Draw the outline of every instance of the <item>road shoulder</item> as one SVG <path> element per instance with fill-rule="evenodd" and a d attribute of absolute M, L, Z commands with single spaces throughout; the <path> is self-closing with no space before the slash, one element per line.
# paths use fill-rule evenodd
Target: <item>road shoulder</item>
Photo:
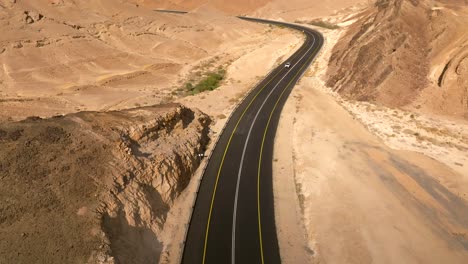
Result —
<path fill-rule="evenodd" d="M 273 184 L 276 226 L 281 259 L 283 263 L 311 263 L 313 251 L 308 246 L 305 228 L 302 216 L 298 195 L 296 191 L 295 174 L 293 163 L 294 156 L 293 151 L 293 139 L 291 136 L 293 133 L 293 125 L 295 116 L 294 112 L 294 108 L 296 104 L 296 96 L 290 95 L 283 109 L 279 123 L 277 132 L 275 136 L 273 166 Z"/>

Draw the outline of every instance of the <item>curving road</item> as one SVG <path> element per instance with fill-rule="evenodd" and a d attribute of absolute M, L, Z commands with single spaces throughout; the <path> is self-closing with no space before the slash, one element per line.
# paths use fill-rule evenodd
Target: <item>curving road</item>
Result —
<path fill-rule="evenodd" d="M 285 23 L 241 17 L 247 20 L 284 26 L 303 31 L 306 37 L 304 44 L 284 63 L 274 70 L 249 94 L 232 115 L 219 139 L 204 173 L 189 227 L 182 259 L 183 263 L 281 263 L 275 225 L 272 178 L 272 166 L 274 138 L 282 107 L 295 84 L 306 70 L 322 47 L 323 39 L 321 34 L 311 29 Z M 287 62 L 292 63 L 289 68 L 283 66 Z"/>

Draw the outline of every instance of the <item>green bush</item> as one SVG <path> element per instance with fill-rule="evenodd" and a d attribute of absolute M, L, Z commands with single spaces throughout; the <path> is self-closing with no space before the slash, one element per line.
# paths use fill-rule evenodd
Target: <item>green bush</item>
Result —
<path fill-rule="evenodd" d="M 224 69 L 220 69 L 216 72 L 213 72 L 207 73 L 205 77 L 197 84 L 194 86 L 190 83 L 186 83 L 186 89 L 192 94 L 196 94 L 209 90 L 211 91 L 219 87 L 220 83 L 224 78 L 226 73 Z"/>

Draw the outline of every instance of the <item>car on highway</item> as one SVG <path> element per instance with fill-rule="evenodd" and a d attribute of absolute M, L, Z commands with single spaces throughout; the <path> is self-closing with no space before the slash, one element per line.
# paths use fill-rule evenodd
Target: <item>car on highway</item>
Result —
<path fill-rule="evenodd" d="M 291 64 L 292 63 L 288 62 L 283 66 L 286 68 L 290 68 Z"/>

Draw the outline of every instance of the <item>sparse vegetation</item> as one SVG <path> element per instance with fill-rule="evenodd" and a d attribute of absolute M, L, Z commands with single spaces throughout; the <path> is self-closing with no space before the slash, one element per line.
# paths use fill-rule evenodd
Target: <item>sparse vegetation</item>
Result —
<path fill-rule="evenodd" d="M 221 82 L 225 80 L 226 73 L 226 69 L 233 61 L 233 59 L 226 61 L 225 54 L 220 54 L 222 55 L 217 55 L 207 60 L 200 62 L 197 66 L 193 67 L 190 73 L 185 81 L 178 84 L 178 88 L 175 88 L 176 94 L 180 96 L 194 95 L 208 90 L 210 91 L 215 89 L 220 86 Z M 232 78 L 230 81 L 232 82 Z"/>
<path fill-rule="evenodd" d="M 201 79 L 198 84 L 194 85 L 190 82 L 186 83 L 185 86 L 186 90 L 193 95 L 198 93 L 203 92 L 208 90 L 211 91 L 219 87 L 221 81 L 225 78 L 226 72 L 224 69 L 219 69 L 215 72 L 210 72 L 206 74 L 205 74 L 204 78 Z"/>
<path fill-rule="evenodd" d="M 303 193 L 303 190 L 302 185 L 299 181 L 298 183 L 295 179 L 296 191 L 296 192 L 298 196 L 300 209 L 301 209 L 302 214 L 304 214 L 305 208 L 305 197 Z"/>

